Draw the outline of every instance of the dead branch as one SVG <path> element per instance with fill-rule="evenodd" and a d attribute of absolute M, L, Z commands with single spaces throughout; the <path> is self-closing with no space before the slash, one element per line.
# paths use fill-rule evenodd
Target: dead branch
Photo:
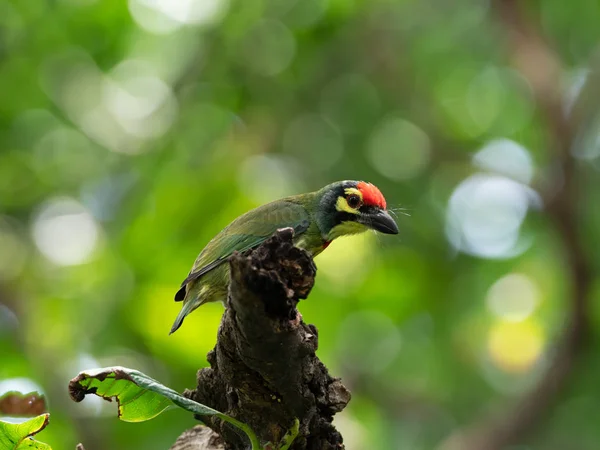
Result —
<path fill-rule="evenodd" d="M 342 437 L 332 425 L 333 415 L 343 409 L 350 399 L 350 393 L 338 379 L 329 376 L 327 369 L 316 356 L 318 334 L 315 326 L 305 324 L 296 308 L 298 301 L 307 297 L 313 285 L 316 270 L 310 255 L 292 245 L 292 229 L 283 229 L 249 255 L 235 254 L 230 260 L 231 277 L 228 304 L 221 323 L 215 348 L 207 355 L 211 367 L 198 371 L 196 389 L 184 392 L 185 396 L 221 411 L 247 424 L 255 431 L 262 442 L 278 443 L 298 418 L 301 432 L 291 448 L 295 450 L 306 449 L 323 450 L 343 449 Z M 247 440 L 227 424 L 213 417 L 198 417 L 221 437 L 226 449 L 247 449 Z M 180 449 L 199 439 L 196 433 L 186 432 L 171 450 Z"/>

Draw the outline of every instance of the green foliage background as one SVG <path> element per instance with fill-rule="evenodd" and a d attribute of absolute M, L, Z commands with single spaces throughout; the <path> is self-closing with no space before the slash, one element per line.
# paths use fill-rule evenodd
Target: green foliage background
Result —
<path fill-rule="evenodd" d="M 185 412 L 174 411 L 146 424 L 127 424 L 116 421 L 114 406 L 98 400 L 75 405 L 68 399 L 67 381 L 86 367 L 120 365 L 137 369 L 180 391 L 195 384 L 195 370 L 207 364 L 205 355 L 214 345 L 222 305 L 208 305 L 195 312 L 173 336 L 167 334 L 180 306 L 171 299 L 202 246 L 233 218 L 251 208 L 284 195 L 313 190 L 337 179 L 365 179 L 379 186 L 391 207 L 398 208 L 399 237 L 369 235 L 336 241 L 316 262 L 320 272 L 311 297 L 299 305 L 304 319 L 320 329 L 319 356 L 354 392 L 350 406 L 336 420 L 349 449 L 434 449 L 451 434 L 491 413 L 506 411 L 533 387 L 545 370 L 568 313 L 568 288 L 562 244 L 543 208 L 534 208 L 514 226 L 516 197 L 494 192 L 490 209 L 467 208 L 466 216 L 454 216 L 449 201 L 465 180 L 517 179 L 520 190 L 547 175 L 551 160 L 549 132 L 526 80 L 509 66 L 507 32 L 487 2 L 476 0 L 283 0 L 179 1 L 164 14 L 152 6 L 170 2 L 98 0 L 0 0 L 0 383 L 0 387 L 40 387 L 48 396 L 52 423 L 38 438 L 58 449 L 68 449 L 83 441 L 87 449 L 168 448 L 182 431 L 195 423 Z M 518 450 L 597 450 L 600 442 L 597 413 L 600 359 L 593 346 L 577 361 L 568 386 Z M 539 25 L 564 64 L 565 109 L 588 72 L 599 40 L 600 5 L 594 0 L 527 2 L 526 16 Z M 581 239 L 588 243 L 594 268 L 599 263 L 593 250 L 600 237 L 597 212 L 597 129 L 582 160 Z M 519 240 L 502 251 L 464 248 L 465 238 L 500 243 L 513 231 Z M 473 157 L 492 142 L 500 142 L 501 162 L 481 167 Z M 454 221 L 468 220 L 474 235 L 452 240 Z M 589 313 L 594 344 L 600 317 L 596 306 Z M 213 5 L 224 9 L 208 21 Z M 495 304 L 492 292 L 502 293 Z"/>

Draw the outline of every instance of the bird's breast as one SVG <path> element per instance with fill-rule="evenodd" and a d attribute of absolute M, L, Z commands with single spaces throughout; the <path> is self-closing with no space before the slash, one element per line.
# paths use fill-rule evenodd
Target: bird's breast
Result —
<path fill-rule="evenodd" d="M 314 257 L 320 253 L 328 246 L 330 242 L 325 241 L 319 236 L 316 237 L 305 234 L 304 235 L 300 235 L 294 243 L 296 247 L 303 249 L 309 252 Z"/>

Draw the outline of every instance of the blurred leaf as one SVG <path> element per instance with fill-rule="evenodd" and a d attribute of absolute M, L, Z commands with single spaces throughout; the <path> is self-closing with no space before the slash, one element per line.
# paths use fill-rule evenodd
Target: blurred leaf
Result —
<path fill-rule="evenodd" d="M 87 394 L 94 394 L 110 401 L 114 398 L 118 404 L 118 415 L 121 420 L 129 422 L 139 422 L 149 420 L 157 416 L 164 411 L 175 406 L 180 407 L 195 414 L 212 416 L 216 416 L 243 431 L 248 437 L 252 445 L 252 450 L 257 450 L 261 448 L 256 436 L 250 427 L 218 411 L 184 397 L 175 391 L 161 384 L 155 380 L 138 371 L 122 367 L 111 367 L 107 368 L 94 369 L 82 372 L 69 383 L 69 390 L 71 398 L 77 402 L 82 401 Z"/>
<path fill-rule="evenodd" d="M 44 397 L 35 392 L 24 394 L 17 392 L 9 392 L 0 397 L 0 415 L 6 415 L 16 417 L 34 417 L 45 413 L 47 410 Z"/>
<path fill-rule="evenodd" d="M 49 414 L 44 414 L 38 416 L 23 423 L 17 424 L 0 421 L 0 448 L 4 450 L 21 450 L 28 449 L 51 450 L 50 446 L 44 443 L 32 439 L 31 436 L 35 435 L 46 427 L 49 421 Z"/>

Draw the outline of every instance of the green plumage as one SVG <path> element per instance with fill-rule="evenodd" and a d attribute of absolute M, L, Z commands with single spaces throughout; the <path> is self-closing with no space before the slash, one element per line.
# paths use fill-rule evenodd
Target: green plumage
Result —
<path fill-rule="evenodd" d="M 229 278 L 229 266 L 225 263 L 235 250 L 242 253 L 257 247 L 278 229 L 290 227 L 295 231 L 294 244 L 315 256 L 321 252 L 329 241 L 341 234 L 332 230 L 343 222 L 336 223 L 336 215 L 341 214 L 334 206 L 339 194 L 343 196 L 343 187 L 352 182 L 339 182 L 328 186 L 316 192 L 289 197 L 266 204 L 250 211 L 237 218 L 210 241 L 198 256 L 188 276 L 175 296 L 176 301 L 183 301 L 183 306 L 172 327 L 171 334 L 178 329 L 187 315 L 205 302 L 226 301 Z M 367 226 L 353 222 L 354 229 L 353 233 L 366 230 Z"/>

